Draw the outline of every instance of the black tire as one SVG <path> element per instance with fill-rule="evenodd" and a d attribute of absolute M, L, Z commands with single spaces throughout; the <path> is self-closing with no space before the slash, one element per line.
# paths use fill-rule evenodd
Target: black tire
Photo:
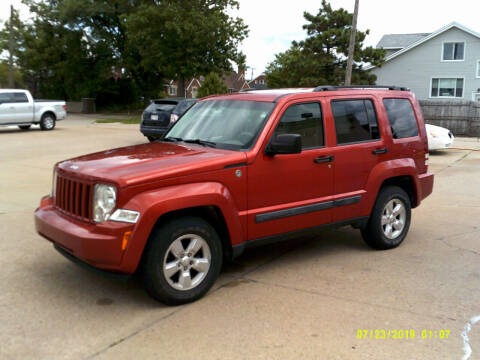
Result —
<path fill-rule="evenodd" d="M 30 129 L 31 125 L 22 125 L 18 126 L 21 130 L 26 130 Z"/>
<path fill-rule="evenodd" d="M 205 295 L 213 285 L 219 274 L 222 266 L 223 255 L 221 242 L 214 228 L 206 221 L 201 218 L 188 216 L 172 220 L 160 226 L 152 232 L 151 237 L 145 251 L 142 261 L 141 276 L 148 294 L 166 305 L 179 305 L 195 301 Z M 172 257 L 173 253 L 170 249 L 173 243 L 186 236 L 187 240 L 191 234 L 198 236 L 207 244 L 210 255 L 210 264 L 201 281 L 192 288 L 185 290 L 180 290 L 174 286 L 180 286 L 180 274 L 184 272 L 182 264 L 178 270 L 178 282 L 175 283 L 175 275 L 168 277 L 164 273 L 164 263 L 180 263 L 184 257 Z M 187 272 L 191 274 L 195 270 L 193 265 Z M 188 248 L 188 243 L 183 245 L 183 249 Z M 206 256 L 202 247 L 202 257 Z"/>
<path fill-rule="evenodd" d="M 367 245 L 375 249 L 382 250 L 392 249 L 400 245 L 405 238 L 408 232 L 411 220 L 411 205 L 409 196 L 402 188 L 395 186 L 388 186 L 381 189 L 379 193 L 374 207 L 367 225 L 361 232 L 363 238 Z M 403 205 L 405 210 L 403 225 L 401 229 L 395 228 L 397 225 L 396 221 L 402 218 L 402 214 L 396 215 L 393 212 L 390 216 L 386 207 L 392 200 L 395 207 L 399 204 Z M 387 228 L 390 224 L 391 236 L 395 236 L 395 232 L 399 232 L 396 237 L 392 238 L 386 235 Z M 382 225 L 382 220 L 383 216 L 389 222 L 393 222 Z"/>
<path fill-rule="evenodd" d="M 42 117 L 40 121 L 40 126 L 41 130 L 48 131 L 52 130 L 54 129 L 56 124 L 56 120 L 55 116 L 51 113 L 45 113 Z"/>

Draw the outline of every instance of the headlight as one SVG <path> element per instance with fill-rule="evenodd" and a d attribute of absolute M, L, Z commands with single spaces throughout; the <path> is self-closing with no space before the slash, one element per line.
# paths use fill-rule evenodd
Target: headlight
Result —
<path fill-rule="evenodd" d="M 438 137 L 437 136 L 437 134 L 433 132 L 430 132 L 430 135 L 434 138 Z"/>
<path fill-rule="evenodd" d="M 108 220 L 112 212 L 115 208 L 116 204 L 116 188 L 113 186 L 102 184 L 96 184 L 94 188 L 93 205 L 93 220 L 98 223 Z"/>

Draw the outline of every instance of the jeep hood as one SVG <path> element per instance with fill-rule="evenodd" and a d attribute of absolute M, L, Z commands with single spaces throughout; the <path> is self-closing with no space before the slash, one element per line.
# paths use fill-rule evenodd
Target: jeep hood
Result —
<path fill-rule="evenodd" d="M 127 186 L 150 181 L 222 169 L 227 165 L 244 162 L 246 161 L 246 154 L 242 152 L 225 150 L 205 147 L 199 145 L 180 143 L 155 142 L 144 144 L 108 150 L 79 157 L 64 161 L 57 165 L 60 172 L 69 174 L 70 176 L 92 180 L 106 180 L 122 186 Z"/>

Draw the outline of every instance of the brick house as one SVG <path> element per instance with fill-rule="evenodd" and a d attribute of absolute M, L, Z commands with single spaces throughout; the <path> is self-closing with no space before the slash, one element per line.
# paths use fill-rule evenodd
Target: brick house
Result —
<path fill-rule="evenodd" d="M 198 95 L 198 91 L 205 77 L 201 76 L 200 77 L 196 77 L 185 82 L 185 93 L 183 96 L 177 92 L 178 86 L 178 82 L 175 80 L 170 80 L 168 83 L 164 85 L 166 97 L 177 97 L 196 98 Z M 238 72 L 233 71 L 230 73 L 222 76 L 222 80 L 223 80 L 228 90 L 228 93 L 237 92 L 241 90 L 248 89 L 249 86 L 245 78 L 245 70 L 239 69 Z"/>
<path fill-rule="evenodd" d="M 250 88 L 253 88 L 257 90 L 261 90 L 268 89 L 268 87 L 266 81 L 266 76 L 265 74 L 261 74 L 249 82 L 248 84 Z"/>

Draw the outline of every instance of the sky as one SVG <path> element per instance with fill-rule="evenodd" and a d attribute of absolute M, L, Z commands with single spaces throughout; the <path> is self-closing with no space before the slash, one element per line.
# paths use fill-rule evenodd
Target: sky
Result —
<path fill-rule="evenodd" d="M 395 34 L 425 32 L 433 32 L 454 21 L 458 22 L 477 32 L 480 32 L 480 0 L 472 0 L 360 0 L 358 24 L 359 31 L 371 30 L 365 41 L 366 46 L 375 46 L 384 34 Z M 316 14 L 321 5 L 321 0 L 240 0 L 240 9 L 229 12 L 243 18 L 250 30 L 249 36 L 241 46 L 241 50 L 247 55 L 248 79 L 253 72 L 254 77 L 262 73 L 265 69 L 268 63 L 275 59 L 275 54 L 287 50 L 293 40 L 303 40 L 307 34 L 302 30 L 302 26 L 305 22 L 303 15 L 304 10 Z M 8 18 L 10 3 L 16 8 L 20 8 L 22 17 L 28 17 L 28 10 L 22 5 L 20 0 L 0 0 L 0 22 Z M 354 0 L 329 0 L 334 9 L 342 7 L 353 13 Z"/>

